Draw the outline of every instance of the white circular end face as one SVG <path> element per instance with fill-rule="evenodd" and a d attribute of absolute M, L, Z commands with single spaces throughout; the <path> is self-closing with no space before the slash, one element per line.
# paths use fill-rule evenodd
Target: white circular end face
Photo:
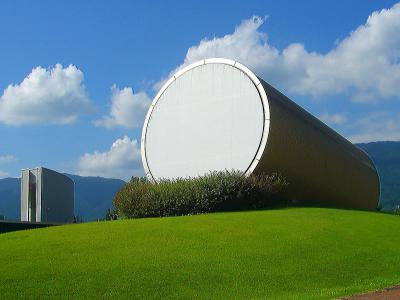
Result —
<path fill-rule="evenodd" d="M 194 64 L 178 74 L 163 87 L 163 92 L 156 97 L 146 119 L 143 130 L 142 149 L 143 162 L 147 175 L 152 179 L 187 177 L 194 177 L 214 171 L 229 170 L 238 170 L 244 173 L 255 168 L 260 147 L 268 132 L 269 121 L 265 117 L 263 100 L 259 90 L 263 85 L 254 82 L 255 74 L 252 79 L 245 67 L 241 68 L 235 66 L 232 60 L 231 64 L 223 63 L 216 63 L 214 59 L 210 63 Z"/>

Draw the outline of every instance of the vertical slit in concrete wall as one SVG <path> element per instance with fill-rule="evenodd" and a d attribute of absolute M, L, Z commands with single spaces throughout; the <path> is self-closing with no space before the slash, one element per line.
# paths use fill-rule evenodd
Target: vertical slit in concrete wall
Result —
<path fill-rule="evenodd" d="M 29 173 L 29 185 L 28 204 L 29 209 L 28 214 L 28 220 L 31 222 L 36 222 L 36 201 L 37 203 L 36 194 L 37 194 L 36 191 L 37 191 L 36 186 L 36 176 L 30 172 Z"/>

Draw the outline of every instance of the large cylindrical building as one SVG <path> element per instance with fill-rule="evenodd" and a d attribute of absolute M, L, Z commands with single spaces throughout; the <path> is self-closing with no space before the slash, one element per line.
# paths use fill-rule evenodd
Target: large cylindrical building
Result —
<path fill-rule="evenodd" d="M 374 210 L 377 206 L 380 190 L 378 175 L 373 163 L 365 153 L 261 79 L 245 66 L 232 60 L 214 58 L 196 62 L 179 71 L 168 80 L 157 94 L 149 110 L 144 124 L 142 136 L 142 160 L 147 177 L 151 180 L 156 181 L 162 178 L 195 177 L 212 171 L 225 170 L 238 170 L 246 174 L 279 172 L 285 176 L 289 184 L 284 196 L 293 201 Z"/>

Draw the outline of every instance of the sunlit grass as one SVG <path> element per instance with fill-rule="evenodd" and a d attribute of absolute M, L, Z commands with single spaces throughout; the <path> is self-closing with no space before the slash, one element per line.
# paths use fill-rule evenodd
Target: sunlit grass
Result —
<path fill-rule="evenodd" d="M 196 298 L 248 299 L 253 298 L 308 299 L 318 298 L 327 299 L 392 285 L 400 282 L 400 217 L 386 214 L 346 210 L 310 208 L 291 208 L 261 211 L 219 213 L 180 217 L 138 219 L 62 226 L 9 233 L 0 235 L 1 270 L 0 275 L 0 294 L 2 299 L 31 298 Z"/>

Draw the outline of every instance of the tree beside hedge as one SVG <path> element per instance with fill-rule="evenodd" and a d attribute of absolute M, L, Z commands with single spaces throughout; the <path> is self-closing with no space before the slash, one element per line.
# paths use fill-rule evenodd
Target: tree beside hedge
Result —
<path fill-rule="evenodd" d="M 119 190 L 113 200 L 118 218 L 127 218 L 173 216 L 195 214 L 210 212 L 254 209 L 283 204 L 278 195 L 287 185 L 286 179 L 277 174 L 243 176 L 239 171 L 224 171 L 222 172 L 213 172 L 197 178 L 183 178 L 171 180 L 166 179 L 156 183 L 149 182 L 144 178 L 134 178 Z"/>

